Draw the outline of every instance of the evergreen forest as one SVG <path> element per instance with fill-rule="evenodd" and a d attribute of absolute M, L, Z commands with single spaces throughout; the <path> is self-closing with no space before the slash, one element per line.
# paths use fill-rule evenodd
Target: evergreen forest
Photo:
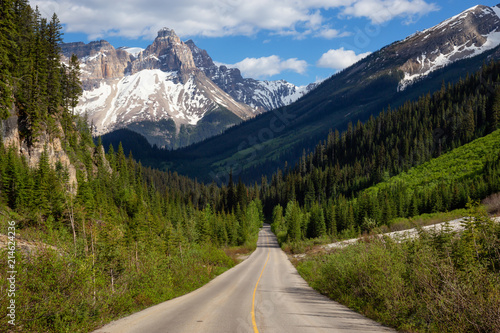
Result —
<path fill-rule="evenodd" d="M 409 277 L 412 263 L 428 260 L 446 261 L 457 282 L 474 278 L 485 283 L 497 283 L 500 231 L 474 203 L 500 193 L 500 62 L 486 62 L 477 73 L 466 74 L 456 83 L 443 82 L 440 90 L 423 95 L 394 109 L 389 106 L 363 123 L 349 124 L 346 131 L 333 130 L 311 152 L 304 151 L 298 163 L 278 170 L 250 184 L 229 172 L 226 184 L 204 183 L 180 174 L 144 166 L 121 144 L 104 146 L 100 138 L 93 138 L 87 117 L 73 113 L 82 92 L 77 56 L 61 59 L 62 27 L 56 14 L 48 21 L 25 0 L 0 0 L 0 211 L 1 241 L 5 243 L 8 226 L 15 222 L 17 249 L 15 253 L 18 323 L 12 332 L 87 332 L 113 320 L 194 290 L 238 263 L 238 254 L 248 254 L 256 248 L 258 231 L 264 222 L 270 223 L 282 247 L 298 252 L 312 242 L 324 243 L 373 233 L 390 227 L 400 219 L 412 219 L 425 214 L 447 212 L 467 207 L 477 218 L 468 222 L 463 238 L 455 239 L 423 234 L 422 242 L 403 245 L 384 243 L 365 244 L 358 248 L 298 264 L 301 272 L 316 289 L 390 325 L 411 331 L 439 331 L 454 321 L 438 321 L 413 297 L 406 308 L 408 317 L 421 315 L 416 322 L 390 317 L 386 309 L 401 306 L 390 291 L 382 290 L 376 299 L 387 306 L 376 313 L 377 305 L 367 302 L 373 289 L 355 289 L 368 280 L 359 274 L 395 277 L 394 286 L 402 286 L 403 277 L 410 285 L 426 274 L 425 267 Z M 9 300 L 3 291 L 7 290 L 8 249 L 3 247 L 0 259 L 0 316 L 5 319 Z M 436 308 L 435 294 L 422 292 L 427 302 Z M 366 253 L 376 259 L 377 267 L 369 266 Z M 439 284 L 440 275 L 435 273 L 429 283 Z M 456 330 L 475 328 L 465 323 Z M 482 289 L 469 295 L 488 295 Z M 499 303 L 488 298 L 485 307 Z M 498 288 L 493 288 L 492 297 L 498 299 Z M 346 253 L 353 260 L 344 266 Z M 364 271 L 350 270 L 358 264 Z M 488 321 L 479 330 L 492 324 Z"/>

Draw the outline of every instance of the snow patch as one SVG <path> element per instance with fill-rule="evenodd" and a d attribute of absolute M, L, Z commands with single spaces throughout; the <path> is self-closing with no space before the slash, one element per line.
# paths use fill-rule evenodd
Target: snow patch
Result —
<path fill-rule="evenodd" d="M 500 45 L 500 32 L 498 28 L 486 35 L 482 36 L 486 38 L 486 42 L 480 46 L 473 45 L 467 46 L 468 42 L 462 45 L 454 46 L 454 48 L 449 54 L 441 54 L 432 61 L 429 58 L 426 62 L 426 55 L 424 54 L 417 58 L 417 62 L 421 65 L 421 72 L 412 75 L 405 72 L 405 77 L 400 82 L 397 89 L 398 91 L 402 91 L 415 82 L 427 76 L 432 72 L 452 63 L 458 59 L 472 58 L 473 57 L 479 55 Z M 497 8 L 499 15 L 500 13 L 500 8 Z M 438 52 L 432 51 L 433 54 Z"/>
<path fill-rule="evenodd" d="M 98 133 L 105 133 L 118 124 L 127 124 L 133 121 L 147 120 L 156 121 L 173 118 L 182 123 L 196 125 L 206 112 L 214 108 L 214 104 L 198 87 L 192 77 L 184 84 L 177 81 L 177 72 L 164 72 L 158 69 L 152 70 L 143 70 L 135 74 L 126 76 L 121 79 L 103 81 L 99 87 L 88 91 L 84 91 L 76 111 L 82 113 L 87 112 L 96 125 Z M 216 96 L 216 102 L 222 105 L 226 104 L 221 96 Z"/>

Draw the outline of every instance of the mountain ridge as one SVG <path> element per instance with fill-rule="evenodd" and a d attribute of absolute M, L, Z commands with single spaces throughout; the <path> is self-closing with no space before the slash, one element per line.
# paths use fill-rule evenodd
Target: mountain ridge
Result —
<path fill-rule="evenodd" d="M 174 170 L 209 181 L 216 180 L 221 181 L 232 171 L 250 182 L 260 178 L 261 173 L 270 174 L 271 170 L 284 167 L 285 161 L 294 164 L 305 151 L 309 151 L 332 130 L 337 129 L 341 131 L 347 129 L 350 122 L 355 124 L 358 120 L 363 121 L 389 107 L 396 107 L 427 93 L 441 89 L 443 82 L 456 82 L 467 73 L 476 72 L 486 62 L 500 59 L 500 51 L 496 39 L 490 42 L 496 42 L 487 49 L 483 48 L 489 39 L 483 36 L 499 31 L 500 20 L 495 10 L 486 6 L 477 6 L 446 21 L 450 25 L 454 24 L 449 35 L 437 33 L 431 28 L 426 30 L 427 37 L 423 34 L 415 35 L 388 45 L 324 81 L 311 92 L 285 108 L 280 108 L 277 112 L 286 112 L 292 118 L 283 130 L 255 139 L 260 131 L 267 131 L 276 115 L 272 113 L 265 113 L 249 121 L 228 130 L 223 134 L 173 153 L 163 164 L 163 168 Z M 464 45 L 463 39 L 471 38 L 475 45 L 481 52 L 472 56 L 470 52 L 454 53 L 452 60 L 442 66 L 434 66 L 432 71 L 428 71 L 430 66 L 409 66 L 425 52 L 430 53 L 437 49 L 442 50 L 441 57 L 448 55 L 458 47 L 469 47 L 473 44 Z M 407 84 L 405 89 L 400 89 L 401 82 L 405 79 L 405 71 L 413 68 L 413 72 L 406 72 L 420 75 L 419 79 Z M 417 48 L 413 47 L 415 40 L 425 41 Z M 196 168 L 189 167 L 196 160 Z M 459 18 L 467 13 L 468 19 Z"/>
<path fill-rule="evenodd" d="M 81 42 L 62 44 L 62 52 L 66 62 L 73 53 L 80 57 L 84 92 L 75 111 L 80 114 L 87 113 L 94 126 L 94 135 L 100 135 L 118 128 L 127 127 L 145 136 L 151 144 L 156 144 L 161 147 L 176 148 L 199 141 L 219 133 L 229 127 L 251 118 L 258 114 L 292 102 L 314 87 L 314 85 L 299 88 L 285 81 L 259 81 L 251 79 L 244 79 L 238 69 L 216 65 L 205 50 L 198 49 L 192 40 L 183 43 L 172 29 L 164 28 L 159 31 L 156 39 L 145 49 L 120 47 L 116 49 L 106 41 L 97 41 L 86 44 Z M 219 113 L 218 122 L 199 122 L 205 115 Z M 235 115 L 228 115 L 227 111 Z"/>

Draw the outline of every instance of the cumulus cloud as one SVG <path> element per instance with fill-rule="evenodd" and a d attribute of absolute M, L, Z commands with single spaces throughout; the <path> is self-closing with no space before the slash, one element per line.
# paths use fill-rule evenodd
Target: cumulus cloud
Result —
<path fill-rule="evenodd" d="M 292 71 L 300 74 L 304 74 L 307 68 L 307 62 L 303 60 L 299 60 L 296 58 L 292 58 L 284 60 L 275 54 L 271 56 L 258 58 L 247 58 L 235 64 L 226 66 L 239 68 L 244 77 L 263 78 L 279 74 L 284 71 Z"/>
<path fill-rule="evenodd" d="M 366 17 L 376 24 L 381 24 L 391 20 L 397 17 L 404 17 L 406 23 L 410 23 L 416 21 L 419 17 L 427 14 L 431 12 L 439 10 L 439 7 L 435 4 L 427 2 L 423 0 L 360 0 L 347 7 L 342 11 L 343 15 L 358 17 Z"/>
<path fill-rule="evenodd" d="M 340 17 L 366 17 L 375 22 L 384 22 L 397 17 L 404 17 L 408 20 L 417 15 L 422 15 L 437 9 L 436 5 L 430 4 L 423 0 L 251 0 L 146 0 L 142 1 L 130 0 L 112 1 L 90 0 L 30 0 L 31 5 L 39 7 L 43 15 L 50 16 L 54 11 L 58 14 L 61 21 L 66 27 L 66 32 L 78 32 L 88 34 L 90 39 L 112 36 L 131 38 L 154 38 L 159 29 L 166 26 L 174 29 L 181 37 L 190 36 L 208 36 L 253 35 L 260 31 L 267 31 L 273 33 L 284 33 L 302 35 L 306 32 L 311 35 L 327 38 L 342 37 L 342 32 L 330 28 L 329 16 L 325 15 L 325 10 L 337 10 Z"/>
<path fill-rule="evenodd" d="M 317 66 L 331 69 L 340 70 L 348 67 L 369 55 L 371 52 L 364 53 L 357 55 L 354 51 L 350 50 L 345 50 L 343 47 L 339 49 L 332 49 L 322 55 L 318 61 Z"/>

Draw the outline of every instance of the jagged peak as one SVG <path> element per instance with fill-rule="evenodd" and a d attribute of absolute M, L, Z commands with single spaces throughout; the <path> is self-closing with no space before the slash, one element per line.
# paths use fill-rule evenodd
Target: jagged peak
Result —
<path fill-rule="evenodd" d="M 158 31 L 158 38 L 164 38 L 173 37 L 177 38 L 178 37 L 173 29 L 172 29 L 165 27 Z"/>

